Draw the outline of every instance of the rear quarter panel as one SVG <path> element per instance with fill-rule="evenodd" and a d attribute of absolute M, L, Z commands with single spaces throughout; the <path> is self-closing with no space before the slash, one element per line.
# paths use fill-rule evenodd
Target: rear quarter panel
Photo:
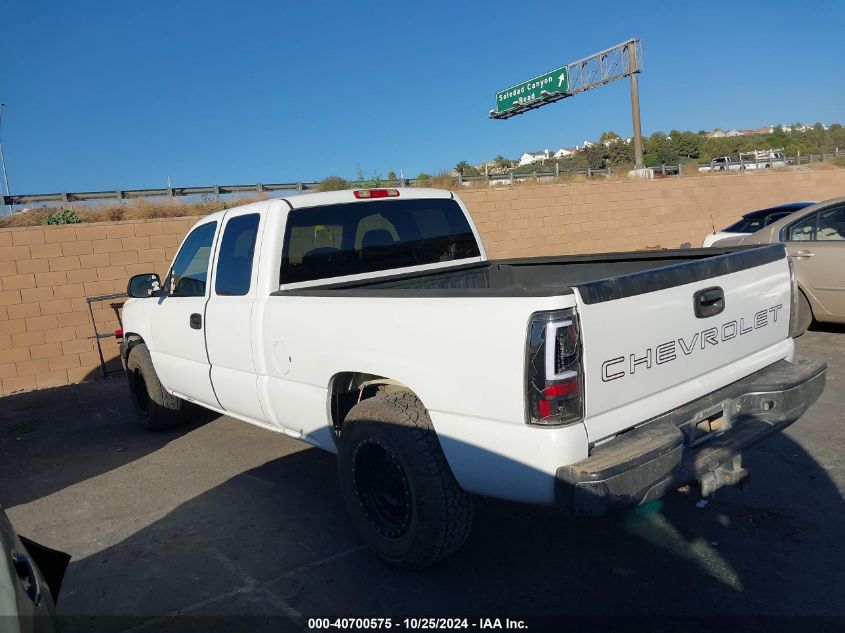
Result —
<path fill-rule="evenodd" d="M 399 381 L 417 394 L 429 412 L 443 449 L 458 481 L 466 490 L 529 502 L 548 503 L 553 499 L 553 473 L 559 465 L 586 458 L 586 436 L 580 423 L 564 429 L 539 429 L 525 426 L 524 399 L 525 336 L 529 317 L 535 311 L 570 307 L 575 303 L 572 295 L 553 297 L 421 298 L 298 296 L 269 296 L 261 310 L 259 329 L 262 352 L 259 387 L 265 411 L 282 430 L 329 450 L 335 451 L 330 419 L 329 387 L 339 372 L 365 372 Z"/>

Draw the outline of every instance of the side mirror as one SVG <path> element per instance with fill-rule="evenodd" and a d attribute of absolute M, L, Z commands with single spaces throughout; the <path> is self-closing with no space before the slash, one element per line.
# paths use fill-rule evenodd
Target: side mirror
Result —
<path fill-rule="evenodd" d="M 155 296 L 161 289 L 161 283 L 159 275 L 155 273 L 146 273 L 131 277 L 128 283 L 127 292 L 128 296 L 132 298 L 145 298 Z"/>

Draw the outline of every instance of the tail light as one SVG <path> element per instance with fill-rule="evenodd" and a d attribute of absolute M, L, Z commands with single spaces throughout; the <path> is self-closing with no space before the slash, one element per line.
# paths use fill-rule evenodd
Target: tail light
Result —
<path fill-rule="evenodd" d="M 789 267 L 791 287 L 790 319 L 789 324 L 789 336 L 793 338 L 801 333 L 796 331 L 798 326 L 799 298 L 799 294 L 800 290 L 798 289 L 797 280 L 795 275 L 794 264 L 791 258 L 787 258 Z"/>
<path fill-rule="evenodd" d="M 358 199 L 383 198 L 388 197 L 397 197 L 400 195 L 398 189 L 365 189 L 361 190 L 356 190 L 353 192 L 354 196 Z"/>
<path fill-rule="evenodd" d="M 124 334 L 122 329 L 117 329 L 114 331 L 114 335 L 116 339 L 122 339 Z"/>
<path fill-rule="evenodd" d="M 526 349 L 526 424 L 546 426 L 560 426 L 580 422 L 583 418 L 583 379 L 581 345 L 576 309 L 536 313 L 529 321 Z"/>

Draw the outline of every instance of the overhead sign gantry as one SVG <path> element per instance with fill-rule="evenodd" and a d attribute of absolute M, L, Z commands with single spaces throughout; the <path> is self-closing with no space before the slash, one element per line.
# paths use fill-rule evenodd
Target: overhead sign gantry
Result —
<path fill-rule="evenodd" d="M 630 77 L 635 161 L 638 169 L 642 169 L 642 141 L 640 121 L 637 75 L 642 69 L 642 52 L 640 39 L 632 39 L 510 87 L 496 93 L 496 108 L 488 112 L 491 119 L 506 119 L 626 77 Z"/>

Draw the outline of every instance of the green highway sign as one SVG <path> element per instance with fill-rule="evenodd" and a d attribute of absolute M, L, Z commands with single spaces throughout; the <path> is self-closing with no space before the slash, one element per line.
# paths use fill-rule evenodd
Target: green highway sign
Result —
<path fill-rule="evenodd" d="M 496 113 L 502 113 L 536 101 L 541 101 L 550 96 L 566 93 L 568 89 L 568 67 L 564 66 L 523 82 L 501 91 L 496 94 Z"/>

